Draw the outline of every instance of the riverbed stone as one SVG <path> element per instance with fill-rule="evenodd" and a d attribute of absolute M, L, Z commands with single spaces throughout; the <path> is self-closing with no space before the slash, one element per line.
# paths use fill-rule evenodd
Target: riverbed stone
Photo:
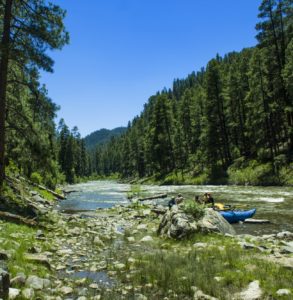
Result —
<path fill-rule="evenodd" d="M 102 247 L 104 247 L 105 246 L 103 242 L 99 237 L 100 236 L 95 236 L 94 241 L 93 241 L 95 245 Z"/>
<path fill-rule="evenodd" d="M 27 288 L 22 291 L 22 295 L 23 299 L 29 299 L 27 300 L 32 299 L 34 298 L 34 290 L 31 288 Z"/>
<path fill-rule="evenodd" d="M 45 266 L 49 269 L 51 269 L 51 266 L 49 260 L 47 256 L 43 254 L 25 254 L 25 259 L 31 262 L 32 262 L 44 265 Z"/>
<path fill-rule="evenodd" d="M 62 294 L 67 295 L 72 293 L 73 292 L 73 288 L 68 286 L 64 286 L 59 289 L 59 290 Z"/>
<path fill-rule="evenodd" d="M 44 286 L 44 282 L 43 279 L 38 277 L 34 275 L 32 275 L 28 277 L 26 281 L 26 286 L 30 288 L 33 288 L 35 290 L 42 290 Z"/>
<path fill-rule="evenodd" d="M 288 231 L 282 231 L 284 232 L 279 232 L 276 236 L 277 239 L 286 240 L 293 240 L 293 233 Z"/>
<path fill-rule="evenodd" d="M 19 289 L 13 288 L 9 288 L 9 299 L 11 299 L 11 300 L 15 299 L 19 296 L 21 291 Z"/>
<path fill-rule="evenodd" d="M 26 281 L 26 277 L 25 274 L 22 273 L 11 279 L 10 283 L 12 287 L 16 286 L 20 286 L 25 285 Z"/>

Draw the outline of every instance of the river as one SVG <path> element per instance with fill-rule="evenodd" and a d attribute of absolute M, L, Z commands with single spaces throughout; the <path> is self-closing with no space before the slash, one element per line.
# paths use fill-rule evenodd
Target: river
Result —
<path fill-rule="evenodd" d="M 148 195 L 163 193 L 167 193 L 169 197 L 181 193 L 186 198 L 194 198 L 194 195 L 201 195 L 206 192 L 211 192 L 216 202 L 220 202 L 233 205 L 242 209 L 257 208 L 257 212 L 254 217 L 258 219 L 267 219 L 271 222 L 268 224 L 239 224 L 233 225 L 238 233 L 247 233 L 256 235 L 273 233 L 288 230 L 293 232 L 293 187 L 262 187 L 240 186 L 194 186 L 190 185 L 178 186 L 170 186 L 140 185 L 141 193 Z M 60 202 L 59 207 L 61 210 L 69 212 L 85 212 L 94 211 L 97 209 L 109 208 L 115 205 L 127 205 L 130 203 L 127 197 L 127 193 L 131 191 L 131 186 L 128 184 L 121 184 L 114 181 L 94 181 L 86 183 L 77 184 L 70 187 L 76 192 L 70 193 L 65 201 Z M 159 200 L 158 203 L 165 205 L 167 200 Z"/>

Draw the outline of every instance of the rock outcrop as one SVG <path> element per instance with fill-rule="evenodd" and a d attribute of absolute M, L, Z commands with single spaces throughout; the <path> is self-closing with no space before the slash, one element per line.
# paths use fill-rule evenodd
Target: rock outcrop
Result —
<path fill-rule="evenodd" d="M 205 233 L 217 232 L 218 233 L 235 235 L 235 231 L 231 225 L 217 212 L 210 208 L 204 208 L 204 216 L 199 219 L 194 218 L 191 214 L 186 213 L 178 206 L 174 206 L 169 210 L 167 211 L 163 217 L 159 226 L 158 233 L 160 235 L 167 236 L 176 239 L 180 239 L 188 237 L 198 232 Z"/>

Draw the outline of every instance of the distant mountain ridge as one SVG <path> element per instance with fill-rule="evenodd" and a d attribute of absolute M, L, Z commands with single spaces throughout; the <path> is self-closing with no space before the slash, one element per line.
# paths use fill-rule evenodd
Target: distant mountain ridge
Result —
<path fill-rule="evenodd" d="M 99 130 L 95 131 L 88 135 L 84 138 L 85 144 L 87 149 L 89 150 L 93 149 L 98 145 L 104 144 L 111 140 L 112 137 L 116 137 L 121 135 L 128 129 L 125 127 L 118 127 L 111 130 L 103 128 Z"/>

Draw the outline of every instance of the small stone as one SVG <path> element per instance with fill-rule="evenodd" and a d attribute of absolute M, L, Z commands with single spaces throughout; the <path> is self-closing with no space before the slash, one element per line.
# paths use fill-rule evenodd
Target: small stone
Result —
<path fill-rule="evenodd" d="M 139 241 L 144 242 L 148 242 L 153 241 L 153 238 L 150 236 L 146 236 L 144 237 Z"/>
<path fill-rule="evenodd" d="M 137 230 L 147 230 L 147 224 L 140 224 L 137 226 Z"/>
<path fill-rule="evenodd" d="M 25 275 L 19 275 L 17 276 L 13 278 L 12 278 L 10 282 L 11 286 L 20 286 L 25 285 L 26 279 Z"/>
<path fill-rule="evenodd" d="M 22 297 L 25 299 L 29 299 L 27 300 L 32 299 L 34 298 L 34 290 L 31 288 L 27 288 L 22 291 Z"/>
<path fill-rule="evenodd" d="M 148 298 L 142 294 L 135 294 L 135 299 L 138 300 L 148 300 Z"/>
<path fill-rule="evenodd" d="M 115 263 L 115 268 L 119 270 L 124 269 L 125 269 L 126 265 L 122 263 L 117 263 L 116 265 Z"/>
<path fill-rule="evenodd" d="M 193 244 L 193 247 L 196 248 L 205 248 L 209 245 L 206 243 L 198 242 L 200 243 L 197 243 Z"/>
<path fill-rule="evenodd" d="M 135 242 L 135 238 L 131 236 L 129 237 L 127 237 L 128 242 Z"/>
<path fill-rule="evenodd" d="M 94 241 L 93 241 L 95 245 L 102 247 L 106 246 L 104 244 L 98 236 L 97 235 L 94 239 Z"/>
<path fill-rule="evenodd" d="M 84 296 L 80 296 L 82 297 L 78 297 L 77 300 L 86 300 L 88 299 Z"/>
<path fill-rule="evenodd" d="M 20 290 L 15 288 L 9 288 L 9 299 L 15 299 L 19 296 L 20 292 Z"/>
<path fill-rule="evenodd" d="M 238 295 L 240 299 L 245 300 L 254 300 L 261 299 L 262 293 L 262 291 L 259 285 L 259 281 L 257 280 L 255 280 L 248 285 L 247 289 L 243 291 Z"/>
<path fill-rule="evenodd" d="M 73 291 L 73 289 L 72 288 L 67 286 L 62 286 L 64 287 L 60 288 L 60 292 L 65 295 L 71 294 Z"/>
<path fill-rule="evenodd" d="M 98 284 L 94 283 L 93 283 L 89 285 L 90 288 L 95 289 L 99 289 L 99 288 Z"/>
<path fill-rule="evenodd" d="M 34 275 L 32 275 L 28 277 L 26 281 L 26 286 L 35 290 L 39 290 L 43 289 L 44 284 L 43 279 L 38 277 Z"/>
<path fill-rule="evenodd" d="M 43 282 L 44 288 L 47 288 L 51 286 L 51 281 L 48 279 L 43 279 Z"/>
<path fill-rule="evenodd" d="M 279 296 L 283 296 L 292 294 L 290 293 L 292 292 L 288 289 L 280 289 L 275 293 Z"/>
<path fill-rule="evenodd" d="M 45 236 L 42 230 L 38 230 L 36 233 L 36 238 L 44 238 Z"/>
<path fill-rule="evenodd" d="M 215 281 L 219 282 L 223 280 L 225 278 L 217 276 L 213 278 L 215 279 Z"/>

